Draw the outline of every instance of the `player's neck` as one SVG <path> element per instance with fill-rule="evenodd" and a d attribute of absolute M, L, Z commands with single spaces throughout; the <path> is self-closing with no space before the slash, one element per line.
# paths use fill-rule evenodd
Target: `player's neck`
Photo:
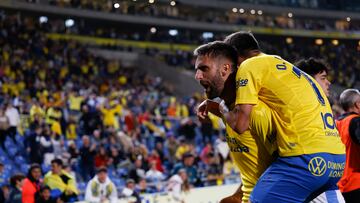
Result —
<path fill-rule="evenodd" d="M 221 96 L 220 96 L 225 102 L 226 106 L 230 107 L 235 102 L 236 96 L 236 84 L 235 80 L 236 76 L 236 72 L 230 74 L 228 78 L 225 82 L 224 87 L 224 91 L 223 91 Z"/>

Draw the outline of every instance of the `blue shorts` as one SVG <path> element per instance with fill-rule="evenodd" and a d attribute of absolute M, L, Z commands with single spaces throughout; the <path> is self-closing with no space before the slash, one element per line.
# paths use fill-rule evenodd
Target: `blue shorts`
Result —
<path fill-rule="evenodd" d="M 315 198 L 322 193 L 329 190 L 338 190 L 337 183 L 343 174 L 343 170 L 345 166 L 345 154 L 341 155 L 338 155 L 326 153 L 316 153 L 290 157 L 280 157 L 270 165 L 270 166 L 259 179 L 250 196 L 251 203 L 260 203 L 264 202 L 269 203 L 291 203 L 308 202 Z"/>

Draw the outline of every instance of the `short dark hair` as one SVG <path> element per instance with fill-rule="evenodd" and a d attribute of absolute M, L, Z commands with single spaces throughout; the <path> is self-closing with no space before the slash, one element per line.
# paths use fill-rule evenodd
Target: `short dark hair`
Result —
<path fill-rule="evenodd" d="M 232 64 L 231 67 L 234 72 L 237 68 L 237 53 L 234 47 L 221 41 L 215 41 L 200 46 L 194 50 L 194 55 L 195 57 L 202 56 L 209 56 L 214 58 L 217 57 L 221 56 L 231 60 Z"/>
<path fill-rule="evenodd" d="M 17 182 L 22 180 L 26 178 L 25 177 L 23 174 L 17 174 L 13 175 L 10 179 L 10 182 L 11 186 L 16 187 L 16 184 Z"/>
<path fill-rule="evenodd" d="M 51 162 L 51 164 L 55 164 L 53 163 L 60 165 L 62 168 L 63 166 L 63 161 L 61 159 L 55 158 L 57 159 L 53 159 Z"/>
<path fill-rule="evenodd" d="M 51 190 L 51 188 L 49 186 L 45 185 L 41 187 L 40 190 L 41 193 L 46 190 L 52 191 Z"/>
<path fill-rule="evenodd" d="M 249 51 L 254 50 L 260 50 L 260 47 L 258 42 L 254 36 L 251 32 L 244 31 L 240 31 L 229 35 L 224 39 L 224 42 L 232 46 L 236 49 L 238 55 L 241 56 L 246 56 Z"/>
<path fill-rule="evenodd" d="M 316 58 L 311 57 L 308 59 L 303 59 L 296 62 L 295 61 L 295 66 L 297 67 L 306 73 L 312 76 L 314 76 L 324 71 L 327 73 L 329 72 L 329 65 L 324 61 L 320 59 L 316 59 Z"/>
<path fill-rule="evenodd" d="M 107 173 L 107 171 L 108 173 L 107 168 L 103 167 L 101 167 L 97 169 L 97 174 L 103 172 Z"/>

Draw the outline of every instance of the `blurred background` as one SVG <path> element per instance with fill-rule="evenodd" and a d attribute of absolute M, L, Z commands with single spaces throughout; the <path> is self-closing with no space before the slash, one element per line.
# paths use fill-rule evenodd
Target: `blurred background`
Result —
<path fill-rule="evenodd" d="M 63 193 L 68 184 L 72 184 L 74 197 L 68 201 L 84 201 L 88 182 L 105 166 L 108 179 L 113 182 L 120 201 L 129 202 L 216 202 L 224 196 L 233 192 L 241 181 L 236 167 L 231 163 L 223 122 L 213 115 L 209 123 L 200 124 L 195 116 L 195 108 L 204 97 L 202 89 L 194 79 L 194 62 L 192 51 L 201 44 L 216 40 L 223 40 L 226 35 L 240 30 L 251 31 L 260 40 L 260 46 L 265 53 L 279 55 L 291 62 L 310 57 L 322 58 L 330 67 L 331 93 L 330 99 L 335 117 L 343 113 L 337 102 L 339 94 L 344 88 L 360 88 L 360 2 L 355 0 L 340 1 L 328 0 L 157 0 L 0 0 L 0 181 L 2 188 L 3 198 L 8 199 L 16 186 L 9 179 L 15 175 L 25 174 L 25 184 L 19 188 L 26 187 L 26 180 L 35 181 L 45 192 L 44 185 L 50 186 L 51 197 L 56 199 Z M 74 181 L 70 183 L 61 179 L 48 181 L 45 176 L 56 172 L 56 166 L 50 162 L 55 159 L 61 159 L 61 173 L 68 174 Z M 226 187 L 231 186 L 217 197 L 206 198 L 208 186 Z M 177 197 L 175 186 L 179 178 L 182 190 L 197 195 L 189 199 Z M 33 178 L 34 162 L 41 167 L 41 177 Z M 40 194 L 30 193 L 33 198 L 44 197 L 42 189 Z"/>

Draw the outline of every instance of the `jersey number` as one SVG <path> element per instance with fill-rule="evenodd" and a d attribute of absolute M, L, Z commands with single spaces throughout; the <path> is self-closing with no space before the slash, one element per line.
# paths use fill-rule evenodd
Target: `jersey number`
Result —
<path fill-rule="evenodd" d="M 325 104 L 325 100 L 323 96 L 321 95 L 320 91 L 312 79 L 305 73 L 298 68 L 294 66 L 293 67 L 293 73 L 299 78 L 301 78 L 301 76 L 304 76 L 307 81 L 309 82 L 312 87 L 314 91 L 317 96 L 318 100 L 320 103 L 320 104 L 324 106 Z"/>

